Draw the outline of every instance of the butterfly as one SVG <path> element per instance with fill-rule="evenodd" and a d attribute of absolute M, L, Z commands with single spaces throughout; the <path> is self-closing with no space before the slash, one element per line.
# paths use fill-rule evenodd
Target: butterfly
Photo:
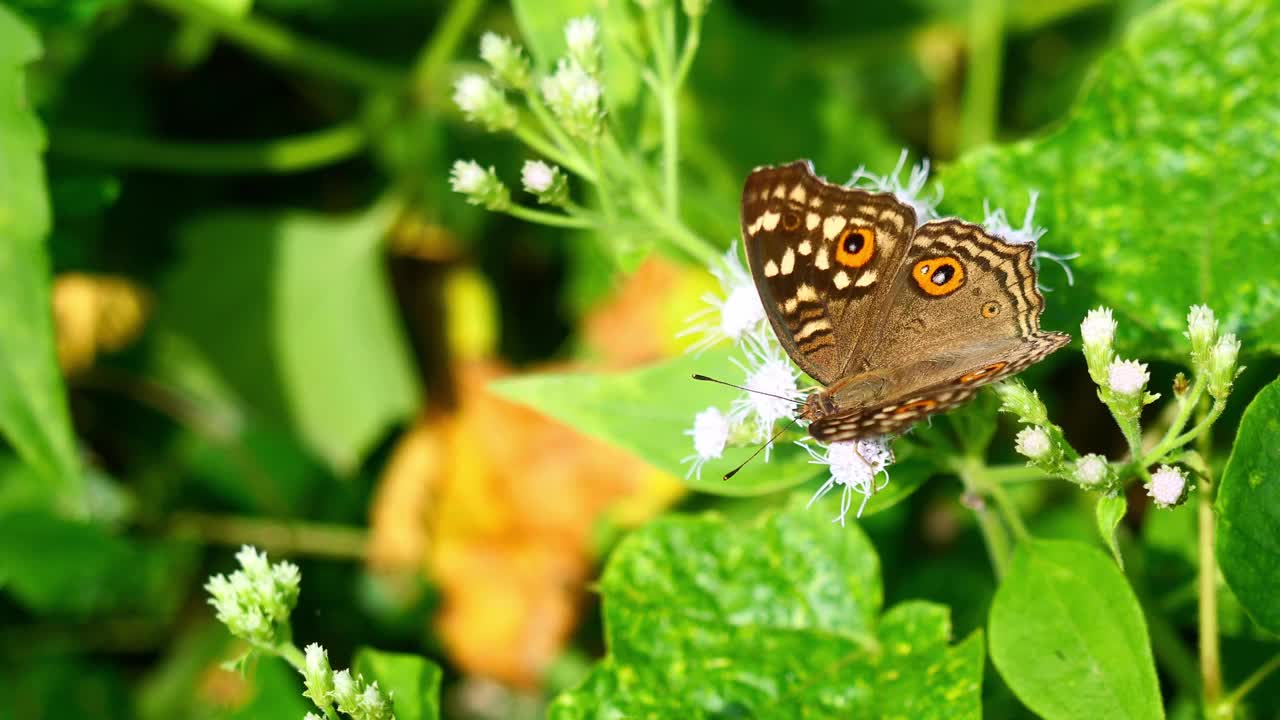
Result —
<path fill-rule="evenodd" d="M 742 200 L 741 223 L 749 268 L 773 330 L 793 362 L 824 387 L 808 396 L 799 414 L 814 438 L 827 443 L 902 432 L 924 417 L 956 407 L 971 398 L 980 387 L 1014 375 L 1070 342 L 1070 335 L 1039 330 L 1043 299 L 1037 287 L 1033 244 L 1009 244 L 974 224 L 948 218 L 918 224 L 915 209 L 895 196 L 832 184 L 815 175 L 809 161 L 799 161 L 784 165 L 756 168 L 746 179 Z"/>

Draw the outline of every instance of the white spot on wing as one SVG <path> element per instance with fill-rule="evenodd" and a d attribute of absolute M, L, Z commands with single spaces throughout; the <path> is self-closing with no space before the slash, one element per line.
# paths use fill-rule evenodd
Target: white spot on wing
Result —
<path fill-rule="evenodd" d="M 839 289 L 844 289 L 848 287 L 851 281 L 847 273 L 843 270 L 834 275 L 834 284 Z"/>
<path fill-rule="evenodd" d="M 796 335 L 796 340 L 803 340 L 817 331 L 831 328 L 830 323 L 824 318 L 811 321 L 804 325 Z"/>
<path fill-rule="evenodd" d="M 792 190 L 790 194 L 790 199 L 799 203 L 804 203 L 806 200 L 806 193 L 802 185 L 797 184 Z"/>
<path fill-rule="evenodd" d="M 795 261 L 795 253 L 791 248 L 787 248 L 782 259 L 781 266 L 781 273 L 784 275 L 790 275 L 794 269 Z"/>
<path fill-rule="evenodd" d="M 817 213 L 809 212 L 806 217 L 806 228 L 811 231 L 818 225 L 821 220 L 820 216 Z"/>
<path fill-rule="evenodd" d="M 821 246 L 819 249 L 815 259 L 815 266 L 821 270 L 827 270 L 829 267 L 828 251 L 826 246 Z"/>
<path fill-rule="evenodd" d="M 876 271 L 872 270 L 862 274 L 855 283 L 855 287 L 865 287 L 870 285 L 876 281 L 877 277 Z"/>
<path fill-rule="evenodd" d="M 812 246 L 809 240 L 805 239 L 807 240 L 802 241 L 798 247 L 799 254 L 807 256 L 812 252 Z"/>
<path fill-rule="evenodd" d="M 762 228 L 767 231 L 773 231 L 777 226 L 780 219 L 780 214 L 772 211 L 766 211 L 761 217 Z"/>
<path fill-rule="evenodd" d="M 776 187 L 772 195 L 776 198 L 784 198 L 786 193 L 785 185 L 779 183 Z"/>
<path fill-rule="evenodd" d="M 817 301 L 817 294 L 813 286 L 806 284 L 799 285 L 795 298 L 799 301 Z"/>
<path fill-rule="evenodd" d="M 777 275 L 779 271 L 777 264 L 773 260 L 769 260 L 764 267 L 765 277 L 773 277 Z"/>
<path fill-rule="evenodd" d="M 834 239 L 839 232 L 844 228 L 848 221 L 842 216 L 834 215 L 826 218 L 823 222 L 823 229 L 824 237 L 829 240 Z"/>

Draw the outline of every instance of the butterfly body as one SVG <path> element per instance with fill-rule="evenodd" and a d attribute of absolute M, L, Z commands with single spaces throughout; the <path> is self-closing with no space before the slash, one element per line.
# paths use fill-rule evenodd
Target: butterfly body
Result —
<path fill-rule="evenodd" d="M 754 170 L 744 184 L 742 227 L 750 269 L 775 334 L 792 359 L 825 388 L 810 395 L 800 413 L 815 439 L 831 442 L 900 432 L 927 415 L 950 409 L 968 400 L 978 388 L 1023 370 L 1069 342 L 1070 336 L 1038 329 L 1043 300 L 1036 285 L 1033 245 L 1009 244 L 978 226 L 953 219 L 933 220 L 917 227 L 915 208 L 891 195 L 826 183 L 804 161 Z"/>

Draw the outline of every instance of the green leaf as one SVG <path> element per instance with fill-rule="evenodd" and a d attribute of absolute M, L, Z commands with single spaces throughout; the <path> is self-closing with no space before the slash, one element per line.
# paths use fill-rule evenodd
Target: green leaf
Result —
<path fill-rule="evenodd" d="M 257 213 L 229 212 L 202 218 L 181 230 L 183 258 L 165 287 L 162 322 L 204 354 L 226 384 L 262 416 L 296 429 L 307 445 L 339 471 L 350 471 L 391 424 L 412 414 L 420 396 L 406 343 L 397 319 L 384 270 L 381 241 L 391 215 L 382 207 L 353 217 L 335 218 L 300 212 Z"/>
<path fill-rule="evenodd" d="M 621 373 L 601 374 L 586 373 L 533 375 L 496 382 L 490 387 L 502 396 L 532 407 L 587 434 L 630 451 L 656 467 L 677 476 L 686 476 L 690 465 L 683 460 L 693 453 L 691 439 L 683 433 L 692 427 L 695 414 L 712 406 L 727 410 L 739 391 L 711 383 L 694 381 L 691 376 L 697 372 L 715 373 L 732 367 L 729 351 L 720 349 L 697 355 L 686 355 L 646 368 Z M 687 479 L 689 486 L 703 492 L 734 496 L 756 495 L 783 489 L 817 478 L 822 472 L 803 449 L 780 441 L 766 464 L 763 453 L 727 482 L 721 476 L 747 458 L 755 448 L 729 448 L 721 459 L 705 464 L 700 476 Z"/>
<path fill-rule="evenodd" d="M 1095 510 L 1098 529 L 1103 539 L 1113 556 L 1118 566 L 1123 570 L 1124 564 L 1116 536 L 1116 531 L 1127 510 L 1127 498 L 1122 494 L 1116 495 L 1106 495 L 1099 498 Z"/>
<path fill-rule="evenodd" d="M 757 528 L 739 528 L 718 517 L 667 517 L 629 536 L 616 550 L 603 577 L 604 615 L 609 654 L 577 689 L 559 696 L 549 713 L 552 718 L 619 717 L 899 717 L 928 718 L 979 717 L 983 642 L 977 634 L 956 646 L 947 645 L 951 631 L 947 608 L 920 602 L 903 603 L 879 617 L 882 595 L 878 559 L 861 529 L 830 524 L 810 511 L 795 508 L 773 515 Z"/>
<path fill-rule="evenodd" d="M 1164 718 L 1164 714 L 1145 622 L 1137 600 L 1117 566 L 1098 550 L 1079 542 L 1038 540 L 1019 544 L 1008 573 L 995 595 L 990 614 L 989 638 L 992 661 L 1012 690 L 1028 708 L 1046 718 Z"/>
<path fill-rule="evenodd" d="M 440 691 L 442 672 L 436 664 L 416 655 L 381 651 L 369 648 L 363 648 L 356 652 L 353 668 L 368 681 L 377 681 L 379 688 L 392 696 L 395 715 L 400 720 L 434 720 L 440 717 Z"/>
<path fill-rule="evenodd" d="M 96 612 L 130 610 L 147 612 L 156 617 L 164 617 L 176 610 L 187 588 L 184 579 L 193 569 L 194 554 L 188 546 L 170 543 L 138 543 L 109 534 L 99 526 L 67 520 L 51 514 L 21 511 L 0 515 L 0 586 L 27 608 L 40 612 L 81 616 Z"/>
<path fill-rule="evenodd" d="M 1280 586 L 1280 448 L 1275 440 L 1280 436 L 1280 379 L 1268 385 L 1257 395 L 1244 412 L 1230 457 L 1224 470 L 1215 505 L 1219 521 L 1216 540 L 1216 553 L 1224 578 L 1248 613 L 1260 626 L 1273 633 L 1280 633 L 1280 604 L 1276 600 L 1276 588 Z"/>
<path fill-rule="evenodd" d="M 0 395 L 0 431 L 21 457 L 39 471 L 45 491 L 62 510 L 76 514 L 84 512 L 83 484 L 62 379 L 56 360 L 51 306 L 50 273 L 46 242 L 50 227 L 50 213 L 42 156 L 46 139 L 26 93 L 25 67 L 41 55 L 38 36 L 7 8 L 0 4 L 0 279 Z"/>
<path fill-rule="evenodd" d="M 1280 89 L 1280 6 L 1252 0 L 1185 0 L 1163 3 L 1134 23 L 1120 46 L 1107 53 L 1095 69 L 1092 81 L 1064 124 L 1043 139 L 972 151 L 944 173 L 946 212 L 981 218 L 984 199 L 1020 219 L 1032 189 L 1040 192 L 1036 223 L 1049 229 L 1041 245 L 1055 252 L 1076 252 L 1077 288 L 1048 297 L 1046 323 L 1050 327 L 1075 327 L 1088 304 L 1099 302 L 1114 308 L 1121 319 L 1120 347 L 1170 357 L 1183 352 L 1186 312 L 1193 303 L 1209 303 L 1229 329 L 1241 331 L 1245 347 L 1280 350 L 1280 296 L 1274 292 L 1273 260 L 1280 252 L 1280 225 L 1270 219 L 1275 196 L 1280 195 L 1280 145 L 1274 141 L 1274 121 Z M 1043 274 L 1050 286 L 1062 286 L 1061 275 L 1047 265 Z"/>

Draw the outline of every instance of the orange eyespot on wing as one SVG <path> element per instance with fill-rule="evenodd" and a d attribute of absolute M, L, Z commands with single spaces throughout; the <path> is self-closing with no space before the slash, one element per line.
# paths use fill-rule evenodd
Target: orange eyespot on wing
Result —
<path fill-rule="evenodd" d="M 873 228 L 867 227 L 848 227 L 837 238 L 835 255 L 837 262 L 847 267 L 858 268 L 863 266 L 871 260 L 875 252 L 875 232 Z"/>
<path fill-rule="evenodd" d="M 895 416 L 914 412 L 928 412 L 938 405 L 938 401 L 931 399 L 920 399 L 915 401 L 907 403 L 901 406 L 894 411 Z"/>
<path fill-rule="evenodd" d="M 963 284 L 965 276 L 964 266 L 954 257 L 945 256 L 922 260 L 916 263 L 912 271 L 912 276 L 918 286 L 928 294 L 934 296 L 945 296 L 959 289 Z"/>
<path fill-rule="evenodd" d="M 981 369 L 965 374 L 959 378 L 959 382 L 967 384 L 999 372 L 1007 366 L 1008 362 L 998 362 Z"/>
<path fill-rule="evenodd" d="M 994 318 L 1000 313 L 1001 307 L 999 303 L 995 301 L 988 301 L 981 307 L 981 313 L 984 318 Z"/>

